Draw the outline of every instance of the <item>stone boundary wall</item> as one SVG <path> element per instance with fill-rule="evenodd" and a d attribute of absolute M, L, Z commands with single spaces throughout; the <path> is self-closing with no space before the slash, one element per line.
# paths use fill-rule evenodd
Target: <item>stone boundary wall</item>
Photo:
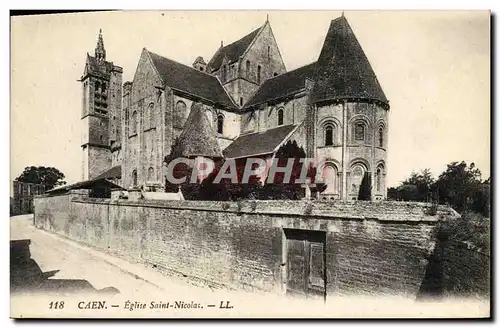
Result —
<path fill-rule="evenodd" d="M 92 199 L 74 193 L 67 195 L 35 198 L 35 224 L 37 228 L 48 230 L 127 259 L 140 262 L 158 269 L 167 274 L 178 274 L 209 286 L 277 293 L 285 293 L 287 274 L 286 250 L 287 240 L 285 234 L 288 228 L 320 232 L 325 235 L 326 295 L 361 294 L 396 294 L 415 297 L 420 289 L 430 254 L 434 251 L 433 228 L 437 221 L 446 217 L 457 217 L 457 212 L 443 206 L 433 207 L 429 204 L 397 202 L 245 201 L 241 202 L 124 200 Z"/>

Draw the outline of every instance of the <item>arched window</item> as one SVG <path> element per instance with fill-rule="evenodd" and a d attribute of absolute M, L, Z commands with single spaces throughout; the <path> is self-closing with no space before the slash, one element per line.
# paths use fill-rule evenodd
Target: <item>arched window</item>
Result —
<path fill-rule="evenodd" d="M 278 73 L 274 72 L 276 73 L 273 73 L 274 78 L 275 77 L 278 76 Z"/>
<path fill-rule="evenodd" d="M 154 168 L 152 167 L 151 166 L 148 170 L 148 181 L 154 181 Z"/>
<path fill-rule="evenodd" d="M 358 122 L 360 121 L 356 122 L 354 128 L 355 140 L 365 140 L 365 124 L 362 122 Z"/>
<path fill-rule="evenodd" d="M 221 134 L 223 133 L 224 117 L 222 115 L 218 115 L 217 120 L 217 131 L 220 135 Z"/>
<path fill-rule="evenodd" d="M 132 175 L 132 184 L 135 188 L 136 187 L 138 183 L 137 178 L 137 171 L 135 170 L 133 170 Z"/>
<path fill-rule="evenodd" d="M 186 112 L 186 104 L 182 101 L 178 100 L 175 107 L 174 118 L 174 126 L 180 128 L 182 128 L 185 122 Z"/>
<path fill-rule="evenodd" d="M 376 175 L 376 190 L 379 191 L 381 190 L 381 177 L 382 171 L 381 173 L 381 168 L 379 168 L 381 167 L 377 168 Z"/>
<path fill-rule="evenodd" d="M 155 117 L 155 111 L 154 104 L 152 101 L 149 105 L 148 111 L 149 117 L 149 128 L 152 128 L 156 126 Z"/>
<path fill-rule="evenodd" d="M 98 81 L 96 81 L 95 84 L 95 92 L 97 92 L 95 93 L 100 92 L 101 87 L 101 83 Z"/>
<path fill-rule="evenodd" d="M 240 97 L 240 106 L 243 106 L 243 97 Z"/>
<path fill-rule="evenodd" d="M 379 147 L 383 147 L 384 145 L 384 130 L 382 126 L 380 126 L 378 131 L 379 135 Z"/>
<path fill-rule="evenodd" d="M 257 83 L 260 84 L 261 80 L 261 67 L 262 66 L 258 65 L 257 74 Z"/>
<path fill-rule="evenodd" d="M 351 192 L 354 193 L 358 193 L 364 176 L 366 171 L 364 167 L 359 164 L 355 164 L 351 169 Z"/>
<path fill-rule="evenodd" d="M 278 126 L 280 126 L 284 124 L 284 113 L 283 109 L 279 109 L 278 112 Z"/>
<path fill-rule="evenodd" d="M 106 93 L 107 89 L 106 91 L 106 83 L 102 83 L 101 89 L 101 93 L 104 93 L 102 94 Z"/>
<path fill-rule="evenodd" d="M 383 164 L 379 164 L 377 167 L 375 180 L 376 186 L 376 191 L 379 192 L 383 190 L 383 184 L 384 168 Z"/>
<path fill-rule="evenodd" d="M 335 166 L 331 163 L 327 163 L 323 168 L 323 178 L 326 184 L 327 184 L 327 188 L 325 189 L 324 193 L 327 194 L 337 193 L 338 188 L 337 177 L 337 170 Z"/>
<path fill-rule="evenodd" d="M 334 135 L 334 129 L 333 125 L 329 124 L 325 126 L 325 146 L 331 146 L 333 145 Z"/>
<path fill-rule="evenodd" d="M 138 124 L 137 113 L 135 110 L 132 115 L 130 125 L 131 131 L 131 135 L 137 134 L 138 128 Z"/>
<path fill-rule="evenodd" d="M 249 77 L 250 75 L 250 61 L 247 60 L 246 63 L 246 76 Z"/>
<path fill-rule="evenodd" d="M 268 62 L 270 59 L 270 46 L 268 46 L 267 48 L 267 52 Z"/>

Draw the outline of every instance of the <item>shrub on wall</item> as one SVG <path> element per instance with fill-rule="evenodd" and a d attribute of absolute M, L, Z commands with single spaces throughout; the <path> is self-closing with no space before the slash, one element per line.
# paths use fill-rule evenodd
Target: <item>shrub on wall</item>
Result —
<path fill-rule="evenodd" d="M 490 238 L 491 234 L 490 227 L 490 219 L 485 217 L 478 213 L 467 212 L 457 219 L 451 219 L 440 221 L 436 227 L 436 232 L 438 239 L 443 241 L 452 240 L 458 242 L 462 242 L 471 248 L 481 252 L 489 254 L 490 252 Z"/>

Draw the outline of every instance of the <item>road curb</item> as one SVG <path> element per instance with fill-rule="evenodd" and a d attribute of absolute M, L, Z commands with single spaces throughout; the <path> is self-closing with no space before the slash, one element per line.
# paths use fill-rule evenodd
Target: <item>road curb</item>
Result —
<path fill-rule="evenodd" d="M 119 261 L 127 262 L 127 264 L 132 265 L 143 265 L 139 263 L 131 263 L 125 260 L 114 255 L 109 254 L 100 250 L 97 250 L 86 245 L 84 243 L 72 240 L 62 235 L 49 231 L 30 226 L 30 228 L 34 229 L 62 242 L 74 247 L 78 248 L 88 253 L 92 256 L 98 258 L 108 264 L 116 268 L 122 272 L 135 278 L 136 279 L 140 280 L 152 285 L 157 288 L 161 289 L 162 291 L 166 291 L 165 287 L 163 287 L 157 283 L 154 282 L 149 279 L 144 277 L 139 274 L 135 273 L 130 270 L 125 268 L 114 261 L 109 260 L 107 257 L 112 257 Z M 144 269 L 149 270 L 151 269 L 144 266 Z"/>

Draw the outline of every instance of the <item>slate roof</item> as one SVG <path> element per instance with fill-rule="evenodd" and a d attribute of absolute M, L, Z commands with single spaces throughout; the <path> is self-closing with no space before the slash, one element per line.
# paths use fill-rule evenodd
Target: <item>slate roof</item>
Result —
<path fill-rule="evenodd" d="M 120 179 L 122 175 L 121 165 L 117 165 L 109 169 L 98 175 L 95 179 Z"/>
<path fill-rule="evenodd" d="M 257 133 L 246 134 L 240 136 L 223 151 L 224 157 L 229 158 L 234 158 L 247 157 L 255 155 L 268 154 L 273 152 L 297 126 L 295 125 L 287 125 Z"/>
<path fill-rule="evenodd" d="M 177 145 L 179 148 L 180 155 L 189 158 L 200 156 L 212 158 L 222 158 L 222 153 L 218 144 L 215 132 L 210 123 L 207 116 L 204 112 L 201 104 L 193 102 L 189 115 L 185 123 L 184 128 L 177 141 Z"/>
<path fill-rule="evenodd" d="M 315 74 L 316 64 L 315 62 L 304 66 L 269 79 L 265 81 L 244 107 L 246 108 L 274 99 L 278 99 L 295 93 L 305 88 L 305 79 L 308 78 L 312 80 Z"/>
<path fill-rule="evenodd" d="M 262 26 L 240 39 L 230 44 L 219 49 L 213 57 L 209 62 L 208 65 L 211 69 L 212 72 L 218 70 L 220 67 L 224 58 L 226 55 L 230 63 L 238 61 L 240 56 L 244 53 L 250 44 L 257 35 L 260 30 L 261 30 Z"/>
<path fill-rule="evenodd" d="M 351 98 L 357 98 L 375 100 L 388 105 L 388 101 L 366 56 L 362 48 L 354 34 L 345 17 L 341 16 L 331 22 L 324 44 L 317 62 L 315 84 L 312 93 L 312 100 L 315 102 L 326 100 L 331 100 Z"/>
<path fill-rule="evenodd" d="M 218 104 L 231 109 L 238 109 L 236 107 L 216 77 L 169 59 L 148 51 L 150 57 L 160 76 L 164 83 L 170 87 Z"/>
<path fill-rule="evenodd" d="M 114 66 L 112 62 L 104 61 L 99 62 L 96 58 L 87 54 L 86 67 L 87 75 L 88 73 L 92 74 L 96 74 L 104 76 L 108 76 L 112 70 Z"/>

